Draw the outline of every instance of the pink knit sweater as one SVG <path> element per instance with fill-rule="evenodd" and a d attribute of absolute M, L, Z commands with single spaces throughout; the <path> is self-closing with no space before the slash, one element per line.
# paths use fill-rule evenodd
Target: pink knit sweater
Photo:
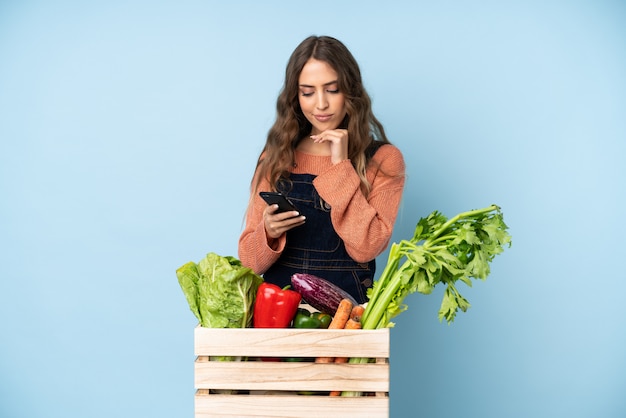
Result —
<path fill-rule="evenodd" d="M 388 144 L 380 147 L 373 157 L 367 171 L 367 176 L 372 186 L 367 200 L 360 189 L 360 180 L 349 160 L 333 165 L 329 156 L 319 156 L 296 151 L 296 166 L 291 172 L 298 174 L 312 174 L 317 176 L 313 183 L 318 193 L 331 207 L 331 221 L 338 235 L 343 239 L 348 254 L 357 262 L 367 262 L 372 260 L 386 249 L 390 239 L 401 199 L 405 180 L 405 166 L 402 154 L 395 146 Z M 266 204 L 256 193 L 252 200 L 246 218 L 246 225 L 240 237 L 238 255 L 243 265 L 252 269 L 258 274 L 263 274 L 280 256 L 287 243 L 285 233 L 277 239 L 271 239 L 266 234 L 262 217 Z M 270 190 L 269 184 L 261 184 L 259 190 Z"/>

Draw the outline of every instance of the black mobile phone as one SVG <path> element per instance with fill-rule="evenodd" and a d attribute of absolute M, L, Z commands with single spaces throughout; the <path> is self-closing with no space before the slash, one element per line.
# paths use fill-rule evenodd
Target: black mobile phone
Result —
<path fill-rule="evenodd" d="M 276 213 L 279 213 L 289 211 L 297 211 L 297 209 L 293 203 L 282 194 L 278 192 L 260 192 L 259 194 L 261 198 L 262 198 L 270 205 L 274 204 L 278 204 L 278 209 Z"/>

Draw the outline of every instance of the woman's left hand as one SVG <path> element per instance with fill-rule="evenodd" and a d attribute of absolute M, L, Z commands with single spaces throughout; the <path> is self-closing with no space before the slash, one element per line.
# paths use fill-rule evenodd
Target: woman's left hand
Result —
<path fill-rule="evenodd" d="M 336 164 L 347 159 L 348 159 L 348 131 L 345 129 L 336 129 L 332 130 L 327 130 L 315 135 L 311 135 L 311 137 L 315 143 L 329 143 L 331 154 L 331 163 Z"/>

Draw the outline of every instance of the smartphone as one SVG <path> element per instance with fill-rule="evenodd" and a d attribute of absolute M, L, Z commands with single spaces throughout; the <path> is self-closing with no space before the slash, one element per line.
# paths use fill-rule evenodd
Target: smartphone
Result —
<path fill-rule="evenodd" d="M 275 212 L 278 213 L 289 211 L 297 211 L 297 209 L 291 201 L 286 197 L 282 194 L 278 192 L 260 192 L 259 194 L 261 198 L 262 198 L 270 205 L 274 204 L 278 204 L 278 210 Z"/>

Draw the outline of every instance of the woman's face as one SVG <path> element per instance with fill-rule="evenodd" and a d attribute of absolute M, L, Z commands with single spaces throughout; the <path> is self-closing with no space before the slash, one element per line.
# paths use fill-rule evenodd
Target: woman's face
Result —
<path fill-rule="evenodd" d="M 326 130 L 336 129 L 343 120 L 346 114 L 345 97 L 343 93 L 339 91 L 338 82 L 338 74 L 327 62 L 318 60 L 311 58 L 304 66 L 299 77 L 299 103 L 304 115 L 312 125 L 312 130 L 311 134 L 317 134 Z"/>

